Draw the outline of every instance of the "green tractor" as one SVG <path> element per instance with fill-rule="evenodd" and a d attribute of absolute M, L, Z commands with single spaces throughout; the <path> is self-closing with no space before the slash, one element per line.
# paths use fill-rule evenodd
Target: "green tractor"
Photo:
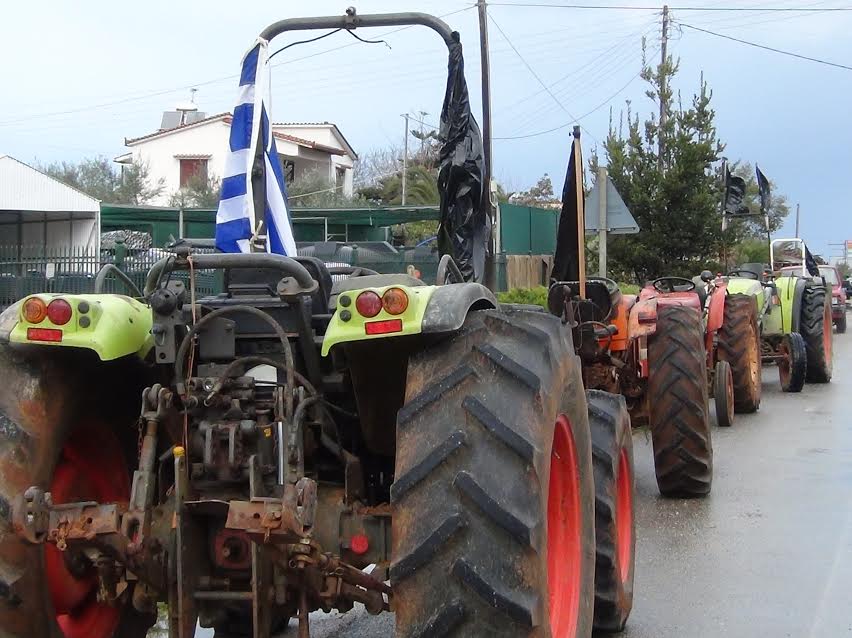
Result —
<path fill-rule="evenodd" d="M 782 390 L 786 392 L 801 392 L 805 382 L 828 383 L 832 375 L 832 317 L 830 301 L 831 295 L 802 239 L 777 239 L 770 243 L 770 264 L 748 264 L 729 273 L 727 287 L 730 294 L 752 295 L 759 310 L 763 361 L 777 363 Z"/>
<path fill-rule="evenodd" d="M 216 638 L 269 638 L 297 618 L 299 638 L 310 636 L 309 615 L 316 610 L 349 612 L 357 602 L 373 615 L 393 610 L 397 638 L 456 635 L 472 638 L 590 638 L 594 627 L 621 630 L 630 611 L 634 564 L 633 466 L 629 416 L 622 396 L 585 390 L 572 322 L 531 307 L 501 306 L 487 287 L 463 278 L 448 256 L 438 286 L 401 274 L 380 275 L 356 268 L 330 270 L 320 259 L 254 252 L 204 254 L 185 241 L 153 267 L 141 292 L 113 266 L 97 276 L 96 294 L 33 294 L 0 314 L 0 425 L 0 634 L 5 638 L 143 638 L 164 608 L 170 638 L 193 638 L 198 624 L 214 629 Z M 416 13 L 357 16 L 352 9 L 344 17 L 283 19 L 262 33 L 266 41 L 285 31 L 420 24 L 439 32 L 457 63 L 462 58 L 458 35 L 437 17 Z M 196 279 L 202 272 L 222 274 L 225 292 L 209 297 L 196 296 Z M 132 287 L 129 295 L 98 293 L 109 270 Z M 467 89 L 459 78 L 450 88 L 466 101 Z"/>

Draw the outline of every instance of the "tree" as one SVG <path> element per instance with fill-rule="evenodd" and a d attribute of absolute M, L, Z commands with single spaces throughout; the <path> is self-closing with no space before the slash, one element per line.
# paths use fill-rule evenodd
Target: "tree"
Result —
<path fill-rule="evenodd" d="M 640 282 L 663 275 L 691 276 L 705 268 L 718 269 L 721 250 L 720 174 L 712 168 L 724 148 L 718 139 L 714 123 L 715 114 L 711 106 L 712 95 L 702 77 L 699 91 L 686 107 L 674 99 L 671 80 L 677 74 L 677 65 L 669 58 L 655 68 L 645 66 L 642 76 L 649 85 L 648 96 L 658 104 L 662 103 L 668 115 L 666 125 L 661 128 L 652 114 L 642 125 L 637 114 L 634 118 L 628 101 L 626 134 L 612 126 L 603 148 L 612 180 L 640 227 L 639 234 L 614 236 L 608 246 L 611 270 L 616 277 Z M 599 160 L 594 154 L 589 165 L 594 174 L 597 170 Z M 662 140 L 663 156 L 658 155 L 658 143 Z"/>
<path fill-rule="evenodd" d="M 221 187 L 221 180 L 213 176 L 207 177 L 200 175 L 194 175 L 189 178 L 186 185 L 171 195 L 170 200 L 170 206 L 181 208 L 217 208 Z"/>
<path fill-rule="evenodd" d="M 333 208 L 360 207 L 369 205 L 368 201 L 359 195 L 349 196 L 343 192 L 343 188 L 331 183 L 328 177 L 318 171 L 310 171 L 297 178 L 287 186 L 289 203 L 291 207 L 314 208 Z"/>
<path fill-rule="evenodd" d="M 560 202 L 554 195 L 554 190 L 551 178 L 546 172 L 536 183 L 536 184 L 527 190 L 512 194 L 509 198 L 510 203 L 528 206 L 539 207 L 552 207 Z"/>
<path fill-rule="evenodd" d="M 837 269 L 842 279 L 848 279 L 852 274 L 852 268 L 845 260 L 836 264 Z"/>
<path fill-rule="evenodd" d="M 161 195 L 164 188 L 163 179 L 151 183 L 147 163 L 134 160 L 132 164 L 123 166 L 119 171 L 111 160 L 102 156 L 83 159 L 77 163 L 57 162 L 39 167 L 42 171 L 64 183 L 84 192 L 105 203 L 142 205 Z"/>

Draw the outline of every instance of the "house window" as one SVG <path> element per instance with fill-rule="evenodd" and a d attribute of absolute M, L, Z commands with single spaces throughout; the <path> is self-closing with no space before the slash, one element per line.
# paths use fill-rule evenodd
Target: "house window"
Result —
<path fill-rule="evenodd" d="M 336 167 L 335 178 L 335 186 L 340 187 L 345 184 L 346 172 L 346 167 Z"/>
<path fill-rule="evenodd" d="M 191 180 L 195 178 L 205 181 L 208 179 L 208 159 L 188 159 L 184 158 L 179 160 L 180 164 L 180 172 L 179 183 L 181 188 L 188 186 Z"/>
<path fill-rule="evenodd" d="M 293 183 L 295 175 L 295 165 L 293 160 L 287 158 L 283 155 L 279 153 L 279 158 L 282 169 L 285 182 L 288 185 Z"/>

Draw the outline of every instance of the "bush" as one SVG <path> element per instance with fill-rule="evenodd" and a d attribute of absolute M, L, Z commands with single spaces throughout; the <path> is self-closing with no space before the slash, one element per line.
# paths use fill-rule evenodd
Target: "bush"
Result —
<path fill-rule="evenodd" d="M 547 309 L 547 299 L 548 289 L 543 286 L 539 286 L 532 288 L 517 288 L 504 292 L 500 292 L 497 296 L 499 302 L 503 303 L 537 305 Z M 618 283 L 623 294 L 638 294 L 640 289 L 639 285 L 623 283 Z"/>

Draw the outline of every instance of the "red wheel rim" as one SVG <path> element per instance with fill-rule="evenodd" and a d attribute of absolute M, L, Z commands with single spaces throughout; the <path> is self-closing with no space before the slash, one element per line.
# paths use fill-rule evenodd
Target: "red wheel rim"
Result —
<path fill-rule="evenodd" d="M 63 447 L 50 486 L 54 503 L 59 504 L 84 500 L 90 500 L 102 503 L 127 503 L 130 495 L 129 474 L 122 449 L 113 433 L 106 427 L 96 424 L 86 424 L 75 429 Z M 47 583 L 57 622 L 65 638 L 112 638 L 118 628 L 121 612 L 119 607 L 97 602 L 98 581 L 93 567 L 84 565 L 80 570 L 70 571 L 67 562 L 68 555 L 56 549 L 55 545 L 45 545 L 45 560 Z"/>
<path fill-rule="evenodd" d="M 571 638 L 576 636 L 579 613 L 582 555 L 580 485 L 579 469 L 575 445 L 569 422 L 563 414 L 556 421 L 552 451 L 548 501 L 548 585 L 551 633 L 554 638 Z"/>
<path fill-rule="evenodd" d="M 626 449 L 622 448 L 619 455 L 618 472 L 616 484 L 616 535 L 618 570 L 622 583 L 627 582 L 632 561 L 632 549 L 633 525 L 631 468 Z"/>

